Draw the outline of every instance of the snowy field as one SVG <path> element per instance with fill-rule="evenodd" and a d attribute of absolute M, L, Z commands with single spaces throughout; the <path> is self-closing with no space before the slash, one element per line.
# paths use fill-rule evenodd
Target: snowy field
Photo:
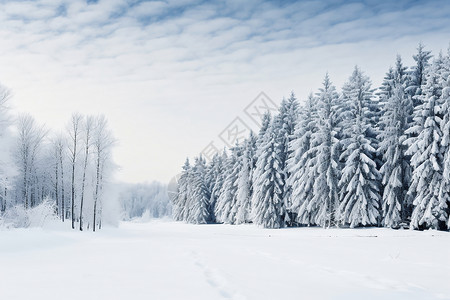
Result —
<path fill-rule="evenodd" d="M 122 223 L 119 229 L 104 229 L 97 233 L 68 231 L 59 229 L 25 229 L 0 231 L 0 300 L 19 299 L 155 299 L 194 300 L 209 299 L 357 299 L 450 299 L 450 233 L 431 231 L 422 232 L 381 229 L 340 229 L 301 228 L 277 230 L 260 229 L 250 225 L 235 226 L 223 225 L 190 225 L 172 222 L 157 221 L 149 223 Z"/>

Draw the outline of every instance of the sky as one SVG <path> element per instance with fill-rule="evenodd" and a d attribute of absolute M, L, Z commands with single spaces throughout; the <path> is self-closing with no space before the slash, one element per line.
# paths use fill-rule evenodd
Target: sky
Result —
<path fill-rule="evenodd" d="M 227 130 L 236 126 L 257 130 L 258 124 L 250 111 L 263 102 L 277 104 L 293 90 L 300 101 L 319 88 L 326 71 L 339 90 L 356 64 L 372 79 L 374 86 L 379 85 L 385 73 L 400 53 L 408 66 L 413 63 L 412 57 L 419 42 L 435 53 L 446 51 L 450 41 L 450 1 L 381 1 L 372 0 L 362 1 L 207 1 L 185 0 L 147 1 L 101 0 L 97 1 L 60 0 L 0 1 L 0 82 L 14 92 L 10 104 L 13 113 L 27 112 L 56 131 L 64 129 L 72 113 L 105 114 L 118 142 L 114 154 L 115 161 L 120 167 L 116 179 L 128 182 L 158 181 L 167 182 L 178 173 L 187 156 L 192 157 L 210 148 L 223 149 L 229 136 Z"/>

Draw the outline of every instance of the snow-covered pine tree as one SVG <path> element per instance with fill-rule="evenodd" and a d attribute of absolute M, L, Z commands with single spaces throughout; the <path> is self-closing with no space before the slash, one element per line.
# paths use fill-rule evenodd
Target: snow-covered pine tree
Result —
<path fill-rule="evenodd" d="M 407 137 L 406 132 L 412 117 L 413 107 L 411 96 L 405 91 L 409 83 L 406 71 L 407 68 L 403 66 L 400 56 L 397 57 L 395 71 L 391 68 L 387 74 L 388 81 L 385 86 L 386 93 L 381 95 L 385 103 L 383 109 L 383 113 L 380 122 L 380 127 L 382 130 L 379 135 L 380 144 L 379 151 L 383 156 L 383 164 L 380 170 L 382 177 L 383 192 L 382 197 L 382 222 L 385 227 L 398 227 L 401 222 L 405 222 L 407 217 L 407 206 L 410 201 L 407 194 L 411 177 L 411 172 L 409 158 L 406 154 L 407 147 L 404 143 Z"/>
<path fill-rule="evenodd" d="M 410 85 L 406 88 L 406 92 L 412 96 L 413 100 L 413 106 L 416 107 L 422 103 L 420 95 L 422 94 L 421 88 L 425 85 L 426 77 L 426 70 L 429 66 L 429 61 L 432 56 L 431 51 L 427 51 L 422 43 L 419 43 L 417 50 L 417 52 L 413 57 L 416 63 L 415 67 L 412 67 L 409 73 L 410 81 Z"/>
<path fill-rule="evenodd" d="M 345 149 L 340 158 L 345 163 L 339 183 L 341 191 L 340 216 L 340 222 L 344 224 L 349 224 L 352 228 L 356 226 L 376 225 L 379 215 L 379 204 L 380 200 L 379 187 L 380 176 L 374 159 L 376 156 L 376 149 L 372 138 L 371 137 L 373 133 L 372 122 L 370 118 L 373 94 L 369 78 L 362 73 L 356 66 L 353 73 L 343 88 L 342 95 L 342 100 L 349 109 L 349 113 L 344 122 L 344 133 L 346 137 L 343 141 Z"/>
<path fill-rule="evenodd" d="M 336 218 L 339 206 L 339 193 L 338 184 L 340 176 L 339 149 L 339 126 L 340 119 L 338 105 L 339 107 L 339 96 L 331 82 L 327 73 L 322 87 L 317 95 L 318 103 L 318 112 L 317 131 L 313 133 L 311 138 L 312 150 L 316 158 L 312 170 L 316 177 L 313 187 L 312 197 L 307 205 L 302 205 L 298 215 L 306 220 L 314 218 L 314 223 L 324 227 L 328 227 L 336 225 L 337 218 Z"/>
<path fill-rule="evenodd" d="M 300 209 L 302 212 L 306 209 L 301 208 L 304 203 L 306 207 L 312 198 L 312 193 L 315 176 L 312 170 L 313 165 L 314 154 L 311 150 L 311 136 L 317 129 L 316 123 L 317 121 L 317 99 L 310 94 L 305 104 L 300 110 L 299 120 L 295 129 L 293 138 L 289 144 L 289 150 L 291 155 L 287 162 L 287 169 L 291 174 L 287 184 L 291 187 L 290 200 L 291 205 L 290 210 L 295 218 L 298 222 L 307 225 L 314 224 L 309 215 L 299 215 Z"/>
<path fill-rule="evenodd" d="M 286 167 L 288 158 L 292 155 L 293 150 L 289 150 L 289 144 L 294 137 L 294 133 L 298 117 L 298 109 L 299 105 L 294 93 L 291 91 L 290 97 L 283 100 L 280 106 L 278 115 L 274 118 L 275 126 L 278 131 L 277 135 L 279 140 L 278 142 L 280 146 L 280 155 L 282 163 L 281 167 L 285 172 L 285 181 L 289 180 L 290 174 Z M 284 198 L 283 206 L 284 206 L 283 210 L 287 213 L 283 216 L 287 224 L 291 225 L 291 216 L 292 214 L 289 209 L 291 205 L 290 200 L 290 195 L 292 191 L 289 184 L 284 183 L 283 200 Z"/>
<path fill-rule="evenodd" d="M 407 132 L 419 132 L 418 136 L 410 139 L 407 154 L 411 155 L 412 179 L 409 191 L 410 195 L 414 195 L 413 210 L 411 220 L 411 228 L 416 229 L 430 227 L 436 229 L 441 228 L 446 219 L 446 209 L 440 204 L 440 196 L 441 186 L 443 179 L 443 161 L 444 150 L 442 144 L 443 133 L 441 129 L 443 118 L 442 87 L 443 89 L 442 74 L 444 67 L 444 59 L 441 54 L 433 63 L 426 75 L 426 84 L 422 88 L 422 96 L 420 97 L 423 103 L 416 108 L 416 120 L 423 124 L 416 124 Z"/>
<path fill-rule="evenodd" d="M 253 164 L 253 160 L 255 155 L 256 137 L 251 131 L 249 138 L 244 141 L 243 154 L 241 158 L 241 162 L 242 166 L 239 173 L 238 178 L 237 197 L 237 201 L 235 206 L 236 212 L 236 224 L 248 223 L 252 221 L 251 216 L 251 199 L 253 191 L 252 184 Z"/>
<path fill-rule="evenodd" d="M 424 96 L 422 90 L 426 83 L 426 79 L 428 71 L 430 65 L 429 61 L 432 56 L 430 51 L 424 50 L 424 45 L 420 44 L 418 45 L 417 52 L 413 57 L 416 63 L 416 65 L 409 70 L 410 84 L 405 91 L 412 97 L 414 110 L 413 111 L 412 119 L 410 122 L 410 126 L 407 132 L 408 137 L 404 144 L 409 148 L 415 142 L 418 136 L 423 129 L 425 118 L 422 114 L 424 100 Z M 416 195 L 414 188 L 409 188 L 408 195 L 411 199 L 415 199 Z M 412 203 L 408 207 L 408 214 L 411 215 L 411 209 Z M 408 154 L 412 156 L 412 153 Z"/>
<path fill-rule="evenodd" d="M 256 150 L 257 148 L 256 155 L 256 159 L 259 155 L 259 149 L 260 149 L 263 142 L 264 136 L 270 125 L 272 120 L 271 114 L 268 111 L 264 113 L 262 120 L 262 124 L 257 137 L 256 140 Z"/>
<path fill-rule="evenodd" d="M 201 156 L 195 159 L 195 164 L 192 169 L 191 182 L 191 189 L 189 195 L 189 213 L 187 221 L 194 224 L 205 224 L 211 221 L 211 217 L 209 207 L 209 201 L 210 195 L 207 188 L 205 181 L 205 162 Z"/>
<path fill-rule="evenodd" d="M 191 166 L 190 165 L 188 157 L 183 165 L 182 172 L 178 181 L 177 194 L 174 199 L 173 208 L 173 216 L 174 220 L 179 221 L 184 221 L 184 214 L 187 203 L 188 195 L 187 191 L 188 189 L 188 183 Z"/>
<path fill-rule="evenodd" d="M 440 196 L 440 207 L 446 211 L 448 217 L 447 226 L 450 229 L 450 74 L 448 74 L 446 82 L 442 91 L 443 112 L 444 114 L 442 125 L 444 134 L 442 140 L 442 146 L 445 152 L 444 159 L 443 181 L 441 185 Z M 450 54 L 448 57 L 450 63 Z"/>
<path fill-rule="evenodd" d="M 214 208 L 222 186 L 224 178 L 223 174 L 224 172 L 224 162 L 226 159 L 226 153 L 225 150 L 223 155 L 215 154 L 212 159 L 207 169 L 206 176 L 206 181 L 208 189 L 210 195 L 209 204 L 209 209 L 211 216 L 211 222 L 215 222 L 215 217 Z"/>
<path fill-rule="evenodd" d="M 268 228 L 277 228 L 284 227 L 285 223 L 283 217 L 284 216 L 282 195 L 284 187 L 284 171 L 282 168 L 281 148 L 278 142 L 277 130 L 274 126 L 274 121 L 267 130 L 262 141 L 259 156 L 254 174 L 253 191 L 252 203 L 253 205 L 252 209 L 253 221 L 258 225 Z"/>
<path fill-rule="evenodd" d="M 241 167 L 242 146 L 237 145 L 231 149 L 231 154 L 226 161 L 225 166 L 224 180 L 215 208 L 215 215 L 217 221 L 223 223 L 234 224 L 236 220 L 236 211 L 233 209 L 235 205 L 237 200 L 237 196 L 238 178 Z"/>

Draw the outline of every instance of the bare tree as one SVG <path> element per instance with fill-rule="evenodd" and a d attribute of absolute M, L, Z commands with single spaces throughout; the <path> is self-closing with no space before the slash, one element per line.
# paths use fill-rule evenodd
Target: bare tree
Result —
<path fill-rule="evenodd" d="M 69 148 L 71 164 L 72 169 L 71 180 L 71 209 L 72 229 L 75 229 L 75 212 L 74 214 L 75 206 L 75 176 L 76 162 L 78 154 L 78 145 L 81 133 L 83 116 L 77 113 L 74 113 L 71 118 L 71 121 L 69 125 L 69 129 L 70 143 Z"/>
<path fill-rule="evenodd" d="M 55 136 L 52 141 L 52 150 L 54 169 L 55 174 L 54 191 L 55 199 L 57 207 L 57 213 L 61 218 L 64 223 L 66 213 L 65 198 L 65 193 L 64 170 L 64 160 L 66 145 L 66 141 L 63 135 L 60 133 Z"/>
<path fill-rule="evenodd" d="M 9 89 L 0 84 L 0 136 L 4 136 L 3 135 L 7 127 L 11 124 L 11 120 L 8 113 L 9 109 L 7 105 L 8 102 L 11 97 L 11 93 Z M 1 201 L 0 206 L 1 211 L 4 212 L 6 209 L 7 194 L 8 186 L 8 179 L 4 169 L 3 168 L 6 162 L 0 161 L 1 170 L 0 171 L 1 175 L 0 182 L 2 186 L 4 191 L 0 192 Z"/>
<path fill-rule="evenodd" d="M 100 205 L 101 207 L 101 198 L 100 198 L 104 175 L 105 167 L 109 157 L 109 153 L 111 149 L 115 142 L 111 132 L 108 128 L 108 124 L 106 119 L 103 115 L 96 118 L 95 130 L 93 140 L 93 144 L 95 156 L 96 170 L 95 180 L 94 199 L 93 224 L 92 229 L 94 232 L 98 223 L 100 227 L 101 221 L 97 220 L 97 213 L 98 215 L 97 206 Z"/>
<path fill-rule="evenodd" d="M 92 116 L 88 116 L 85 120 L 84 125 L 84 131 L 85 153 L 82 180 L 81 194 L 80 207 L 80 221 L 79 228 L 81 232 L 83 229 L 83 207 L 85 191 L 86 174 L 90 152 L 90 147 L 92 142 L 91 139 L 92 132 L 94 124 L 94 119 Z"/>
<path fill-rule="evenodd" d="M 31 189 L 36 181 L 36 160 L 47 133 L 47 131 L 44 126 L 37 125 L 33 117 L 27 114 L 24 114 L 19 116 L 17 125 L 19 134 L 16 155 L 19 164 L 23 182 L 22 183 L 22 193 L 25 209 L 33 205 L 34 201 L 30 196 Z M 35 195 L 36 191 L 34 191 Z"/>
<path fill-rule="evenodd" d="M 11 124 L 11 119 L 8 114 L 9 106 L 8 108 L 7 104 L 12 95 L 9 89 L 0 84 L 0 135 L 2 134 L 5 128 Z"/>

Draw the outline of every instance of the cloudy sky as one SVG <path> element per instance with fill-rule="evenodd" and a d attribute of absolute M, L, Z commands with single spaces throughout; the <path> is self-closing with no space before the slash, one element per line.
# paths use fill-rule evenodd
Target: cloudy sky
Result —
<path fill-rule="evenodd" d="M 357 63 L 378 85 L 398 52 L 409 65 L 417 44 L 421 41 L 436 54 L 441 48 L 446 51 L 450 38 L 450 1 L 384 1 L 378 0 L 356 1 L 219 1 L 215 2 L 190 0 L 143 1 L 106 0 L 94 1 L 61 0 L 0 1 L 0 82 L 13 90 L 14 97 L 11 103 L 14 112 L 29 112 L 50 128 L 63 129 L 72 112 L 106 114 L 119 143 L 114 156 L 121 168 L 118 179 L 130 182 L 158 180 L 167 181 L 177 173 L 186 156 L 195 156 L 213 141 L 218 148 L 223 147 L 218 136 L 237 116 L 244 123 L 252 123 L 242 110 L 262 91 L 277 103 L 293 90 L 301 100 L 319 87 L 326 71 L 339 88 Z"/>

